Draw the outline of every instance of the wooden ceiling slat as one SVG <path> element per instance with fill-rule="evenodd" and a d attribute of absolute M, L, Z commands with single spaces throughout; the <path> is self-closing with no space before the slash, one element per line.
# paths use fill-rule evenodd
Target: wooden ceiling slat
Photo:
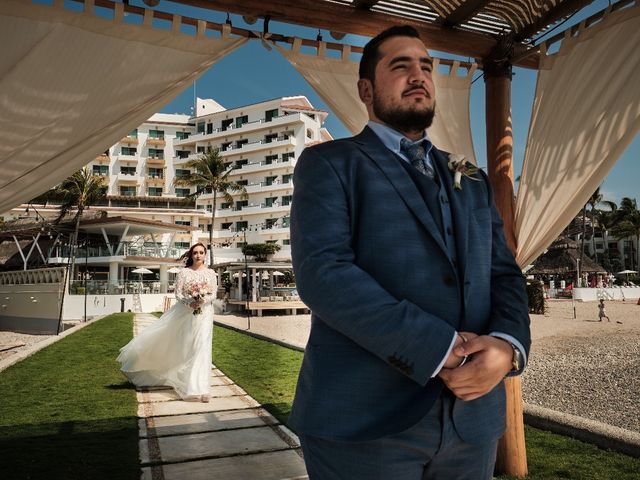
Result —
<path fill-rule="evenodd" d="M 268 15 L 271 20 L 308 27 L 372 37 L 381 31 L 394 25 L 408 24 L 416 28 L 420 33 L 422 38 L 430 49 L 478 59 L 484 59 L 497 43 L 493 35 L 454 28 L 446 28 L 429 21 L 420 21 L 375 11 L 360 10 L 343 4 L 321 0 L 300 0 L 293 2 L 286 0 L 244 0 L 240 3 L 236 0 L 171 0 L 176 3 L 217 11 L 263 18 Z M 527 68 L 537 68 L 537 58 L 535 54 L 522 59 L 517 65 Z"/>
<path fill-rule="evenodd" d="M 441 20 L 444 25 L 451 27 L 459 25 L 473 18 L 478 13 L 488 4 L 490 0 L 468 0 L 450 14 L 442 18 Z"/>

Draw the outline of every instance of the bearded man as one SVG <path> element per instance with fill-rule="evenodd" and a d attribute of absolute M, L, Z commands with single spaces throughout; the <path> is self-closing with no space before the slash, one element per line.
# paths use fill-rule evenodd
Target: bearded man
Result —
<path fill-rule="evenodd" d="M 326 480 L 421 479 L 491 479 L 495 460 L 497 441 L 504 431 L 505 413 L 504 376 L 521 374 L 531 345 L 525 281 L 506 243 L 486 174 L 462 162 L 449 164 L 449 155 L 433 146 L 426 132 L 434 117 L 436 95 L 432 74 L 433 62 L 417 32 L 406 25 L 384 30 L 365 46 L 360 64 L 359 95 L 367 108 L 370 122 L 358 136 L 306 148 L 295 167 L 291 221 L 292 259 L 299 293 L 312 312 L 312 324 L 289 423 L 299 434 L 310 478 Z M 454 188 L 455 170 L 465 170 L 466 176 L 457 175 L 460 188 Z"/>

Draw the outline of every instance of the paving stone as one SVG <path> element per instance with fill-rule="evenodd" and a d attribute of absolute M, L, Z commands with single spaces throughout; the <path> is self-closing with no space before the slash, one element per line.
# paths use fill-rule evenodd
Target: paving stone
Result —
<path fill-rule="evenodd" d="M 175 401 L 151 403 L 141 403 L 138 407 L 138 416 L 143 418 L 149 416 L 178 415 L 194 413 L 212 412 L 226 410 L 234 410 L 258 407 L 260 404 L 250 397 L 244 396 L 233 396 L 231 397 L 221 397 L 213 399 L 208 403 L 197 401 Z"/>
<path fill-rule="evenodd" d="M 177 415 L 162 417 L 153 417 L 154 435 L 159 436 L 177 435 L 218 431 L 233 429 L 265 426 L 265 422 L 261 418 L 259 412 L 265 412 L 261 409 L 247 409 L 241 410 L 184 415 Z"/>
<path fill-rule="evenodd" d="M 212 373 L 211 380 L 211 385 L 213 386 L 224 385 L 228 385 L 233 383 L 225 376 L 213 375 Z"/>
<path fill-rule="evenodd" d="M 177 400 L 181 399 L 173 389 L 168 389 L 166 390 L 162 390 L 149 392 L 145 395 L 139 395 L 138 400 L 140 402 L 159 402 Z M 214 397 L 226 397 L 231 396 L 242 395 L 245 393 L 237 388 L 237 387 L 226 385 L 217 386 L 211 387 L 210 394 Z"/>
<path fill-rule="evenodd" d="M 302 458 L 293 450 L 282 451 L 238 456 L 197 461 L 167 465 L 163 467 L 165 480 L 216 480 L 238 479 L 245 480 L 297 480 L 308 479 Z M 141 480 L 151 480 L 151 468 L 144 468 Z"/>
<path fill-rule="evenodd" d="M 288 444 L 281 439 L 269 426 L 251 428 L 177 436 L 159 437 L 158 440 L 162 462 L 175 462 L 210 457 L 219 457 L 268 451 L 289 449 Z"/>

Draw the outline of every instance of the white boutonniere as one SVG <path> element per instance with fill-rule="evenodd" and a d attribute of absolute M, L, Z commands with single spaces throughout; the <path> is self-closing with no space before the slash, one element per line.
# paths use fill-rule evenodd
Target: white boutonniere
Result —
<path fill-rule="evenodd" d="M 454 154 L 449 154 L 448 168 L 454 175 L 453 189 L 461 191 L 462 189 L 461 182 L 462 176 L 475 181 L 480 181 L 477 175 L 479 168 L 469 162 L 466 161 L 464 155 Z"/>

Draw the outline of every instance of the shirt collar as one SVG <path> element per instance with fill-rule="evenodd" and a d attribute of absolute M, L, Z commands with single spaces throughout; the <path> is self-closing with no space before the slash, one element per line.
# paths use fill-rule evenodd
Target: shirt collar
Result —
<path fill-rule="evenodd" d="M 403 134 L 388 126 L 369 119 L 367 125 L 379 138 L 387 148 L 398 155 L 406 161 L 408 161 L 407 157 L 400 151 L 400 143 L 403 138 L 406 138 Z M 426 131 L 423 138 L 417 141 L 413 141 L 407 138 L 411 143 L 425 142 L 424 146 L 426 154 L 427 161 L 430 165 L 431 163 L 429 154 L 433 146 Z"/>

